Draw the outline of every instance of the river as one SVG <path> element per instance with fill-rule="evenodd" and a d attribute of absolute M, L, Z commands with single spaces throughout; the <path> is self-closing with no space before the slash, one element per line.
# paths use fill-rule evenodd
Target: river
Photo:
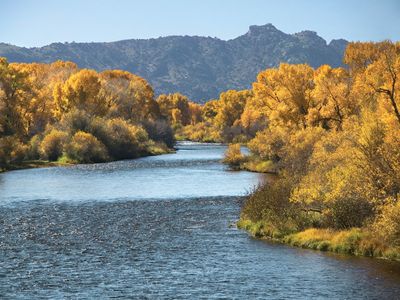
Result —
<path fill-rule="evenodd" d="M 301 249 L 254 239 L 230 225 L 238 219 L 243 196 L 264 179 L 262 175 L 243 171 L 229 171 L 220 161 L 226 146 L 189 143 L 179 143 L 177 153 L 109 163 L 12 171 L 0 174 L 0 298 L 116 298 L 120 297 L 137 298 L 192 299 L 196 298 L 217 299 L 319 299 L 400 299 L 400 264 L 395 262 L 331 254 Z"/>

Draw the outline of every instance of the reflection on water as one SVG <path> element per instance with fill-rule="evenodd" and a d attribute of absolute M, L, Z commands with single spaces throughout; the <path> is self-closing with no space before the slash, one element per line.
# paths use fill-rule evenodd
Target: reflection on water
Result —
<path fill-rule="evenodd" d="M 72 167 L 17 171 L 0 175 L 0 298 L 108 298 L 125 296 L 137 298 L 225 298 L 312 299 L 317 298 L 340 299 L 396 299 L 400 293 L 400 269 L 398 263 L 330 254 L 294 248 L 252 239 L 245 233 L 228 225 L 238 219 L 242 194 L 259 180 L 258 174 L 227 171 L 219 162 L 225 146 L 186 144 L 175 154 L 100 165 L 83 165 Z"/>
<path fill-rule="evenodd" d="M 162 199 L 215 196 L 229 196 L 242 195 L 247 192 L 262 179 L 262 175 L 246 172 L 230 172 L 220 161 L 225 149 L 224 145 L 210 145 L 187 143 L 182 143 L 179 147 L 177 153 L 143 158 L 135 160 L 127 160 L 102 164 L 80 165 L 64 168 L 50 168 L 13 171 L 0 175 L 0 205 L 16 201 L 25 201 L 29 200 L 80 201 L 94 200 L 101 201 L 131 199 Z"/>

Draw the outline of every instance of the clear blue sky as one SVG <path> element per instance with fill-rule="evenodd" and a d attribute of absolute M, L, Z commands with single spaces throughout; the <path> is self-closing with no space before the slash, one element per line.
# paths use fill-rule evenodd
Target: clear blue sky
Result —
<path fill-rule="evenodd" d="M 273 1 L 261 0 L 136 0 L 10 0 L 0 0 L 0 41 L 26 47 L 40 46 L 55 42 L 67 42 L 114 41 L 123 39 L 156 37 L 170 35 L 196 35 L 218 37 L 222 39 L 229 39 L 245 33 L 250 25 L 274 24 L 277 28 L 287 33 L 294 33 L 306 29 L 315 31 L 329 42 L 332 38 L 344 38 L 349 40 L 376 41 L 385 39 L 400 40 L 400 0 L 279 0 Z"/>

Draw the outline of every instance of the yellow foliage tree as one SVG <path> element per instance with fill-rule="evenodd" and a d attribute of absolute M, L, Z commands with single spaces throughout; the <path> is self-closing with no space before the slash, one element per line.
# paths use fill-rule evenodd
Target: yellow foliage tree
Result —
<path fill-rule="evenodd" d="M 84 110 L 93 115 L 98 115 L 103 116 L 108 112 L 108 107 L 104 97 L 101 91 L 101 82 L 99 74 L 93 70 L 83 69 L 69 77 L 69 78 L 62 86 L 58 86 L 54 94 L 56 102 L 57 109 L 59 113 L 64 113 L 69 111 L 73 108 Z"/>
<path fill-rule="evenodd" d="M 298 128 L 307 128 L 307 116 L 310 109 L 318 107 L 318 103 L 313 99 L 312 94 L 314 87 L 313 76 L 314 78 L 314 70 L 309 66 L 304 64 L 298 65 L 281 64 L 277 69 L 266 69 L 268 70 L 258 73 L 257 80 L 253 85 L 254 95 L 260 106 L 262 106 L 270 122 L 274 125 L 281 125 Z"/>

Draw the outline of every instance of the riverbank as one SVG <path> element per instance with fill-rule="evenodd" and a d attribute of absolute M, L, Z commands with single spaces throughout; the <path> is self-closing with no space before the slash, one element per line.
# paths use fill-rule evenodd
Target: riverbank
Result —
<path fill-rule="evenodd" d="M 386 244 L 380 239 L 374 237 L 372 233 L 365 229 L 359 228 L 354 228 L 346 230 L 320 229 L 314 228 L 310 228 L 303 231 L 291 233 L 286 233 L 273 229 L 273 227 L 266 223 L 261 221 L 257 222 L 253 222 L 247 219 L 240 219 L 237 224 L 237 228 L 245 230 L 252 236 L 260 239 L 264 239 L 286 244 L 297 247 L 315 250 L 332 252 L 336 253 L 385 259 L 400 261 L 400 248 L 391 246 Z"/>
<path fill-rule="evenodd" d="M 69 166 L 75 165 L 80 163 L 72 160 L 68 159 L 63 156 L 59 160 L 55 161 L 41 160 L 28 160 L 10 164 L 5 167 L 0 168 L 0 173 L 8 171 L 27 169 L 38 168 L 56 167 Z M 138 157 L 132 158 L 132 159 L 150 156 L 154 156 L 159 155 L 175 153 L 177 149 L 173 148 L 169 148 L 160 146 L 153 146 L 150 151 L 143 154 Z M 117 160 L 112 160 L 104 162 L 105 163 L 111 162 Z"/>
<path fill-rule="evenodd" d="M 275 167 L 273 162 L 269 160 L 263 160 L 247 151 L 249 153 L 243 154 L 242 151 L 242 147 L 247 147 L 247 144 L 234 143 L 236 144 L 229 144 L 227 150 L 224 155 L 223 163 L 229 165 L 231 169 L 236 170 L 243 170 L 253 172 L 262 173 L 277 174 L 277 171 Z"/>
<path fill-rule="evenodd" d="M 52 167 L 67 166 L 72 165 L 72 163 L 58 161 L 52 162 L 53 161 L 37 160 L 30 160 L 28 161 L 24 161 L 19 163 L 13 164 L 8 165 L 6 168 L 0 168 L 0 173 L 8 171 L 25 169 L 38 168 Z"/>
<path fill-rule="evenodd" d="M 76 290 L 82 298 L 119 297 L 123 293 L 153 298 L 186 298 L 188 294 L 193 297 L 248 298 L 301 298 L 304 294 L 309 298 L 345 298 L 350 294 L 365 299 L 395 299 L 400 293 L 400 263 L 365 259 L 351 259 L 309 251 L 305 254 L 303 250 L 249 239 L 245 233 L 228 225 L 238 218 L 243 198 L 248 190 L 264 181 L 264 176 L 248 172 L 231 172 L 220 162 L 226 149 L 224 145 L 177 143 L 177 153 L 101 164 L 88 164 L 64 168 L 40 168 L 0 174 L 0 219 L 4 224 L 0 229 L 5 275 L 0 280 L 0 294 L 9 298 L 40 297 L 65 298 L 76 296 Z M 208 271 L 204 277 L 204 265 Z M 62 288 L 66 281 L 69 287 Z"/>

